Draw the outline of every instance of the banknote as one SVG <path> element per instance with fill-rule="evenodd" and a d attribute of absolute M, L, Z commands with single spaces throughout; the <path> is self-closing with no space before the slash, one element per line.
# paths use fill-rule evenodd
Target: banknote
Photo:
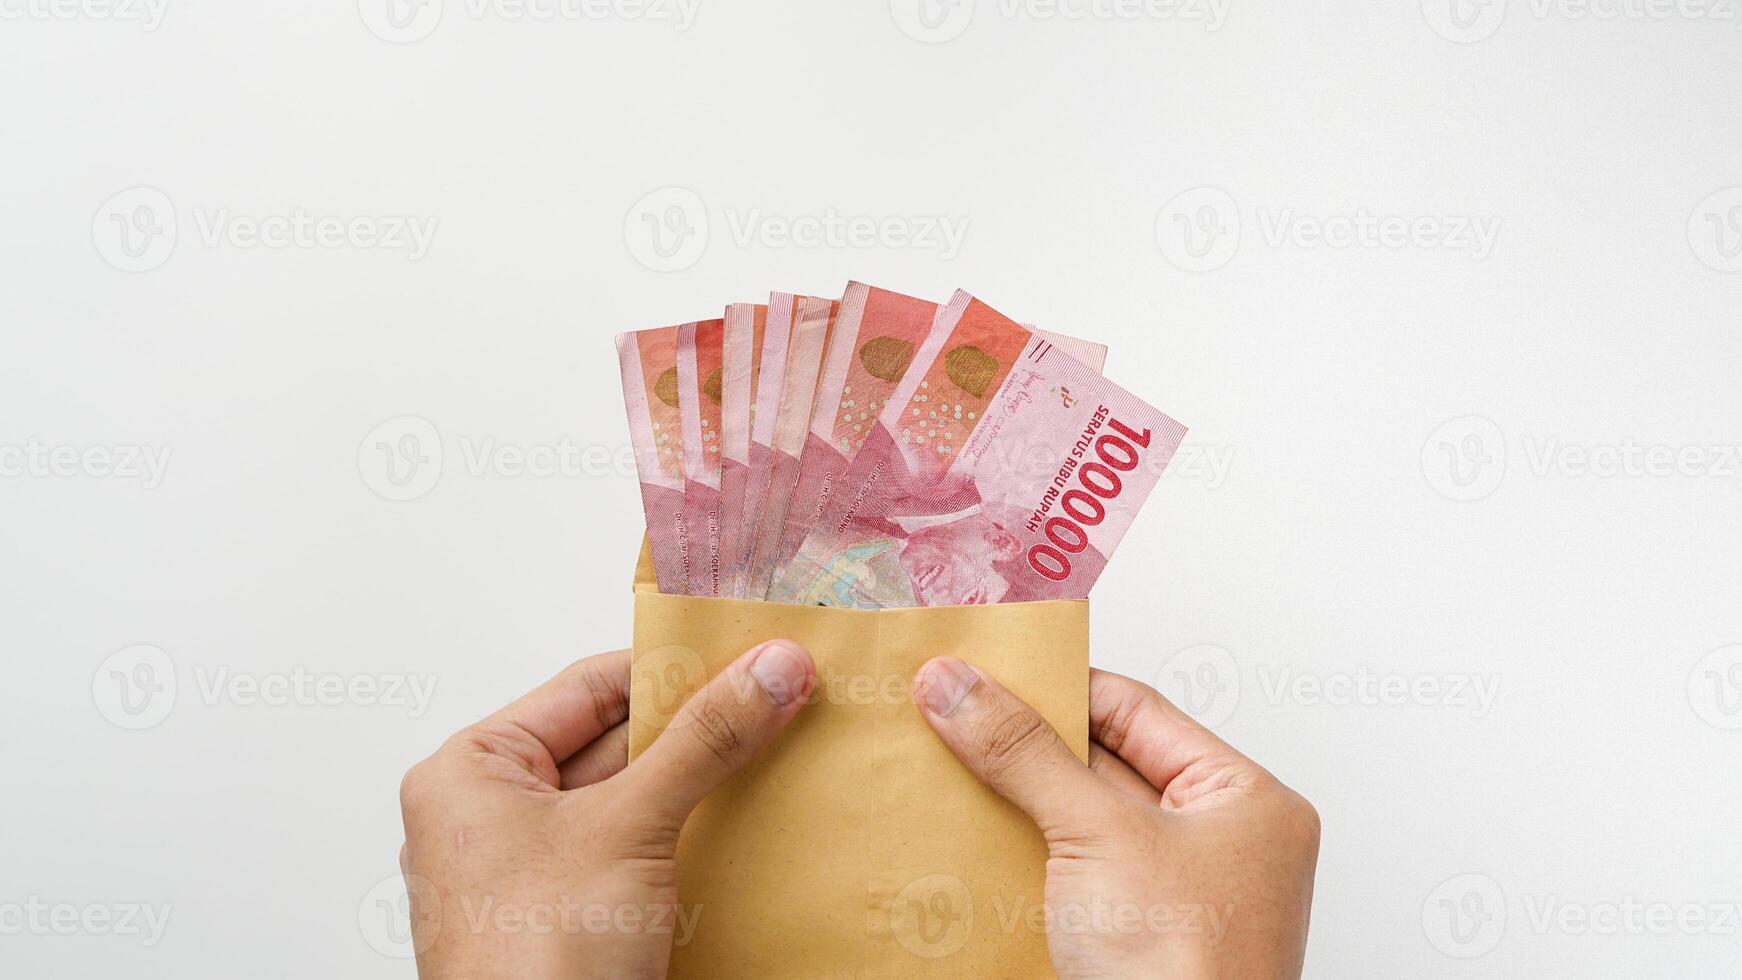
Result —
<path fill-rule="evenodd" d="M 842 478 L 879 417 L 882 406 L 904 376 L 916 352 L 930 331 L 939 306 L 933 302 L 851 281 L 842 297 L 821 369 L 810 422 L 794 488 L 773 562 L 775 574 L 766 595 L 792 594 L 797 586 L 781 583 L 807 534 L 816 526 Z"/>
<path fill-rule="evenodd" d="M 733 597 L 748 598 L 750 555 L 754 545 L 754 527 L 761 514 L 763 499 L 767 492 L 773 459 L 773 442 L 780 404 L 784 391 L 794 304 L 790 302 L 790 294 L 771 294 L 759 348 L 760 354 L 751 409 L 748 463 L 743 493 L 738 502 L 740 535 L 743 575 L 734 583 Z"/>
<path fill-rule="evenodd" d="M 787 601 L 801 589 L 800 583 L 779 581 L 789 574 L 804 576 L 805 570 L 792 564 L 806 535 L 818 525 L 834 493 L 877 420 L 884 405 L 904 377 L 916 351 L 930 334 L 939 309 L 939 304 L 853 281 L 842 298 L 825 358 L 794 491 L 772 563 L 776 574 L 765 596 L 785 596 Z M 1048 339 L 1099 373 L 1107 353 L 1106 346 L 1025 326 Z"/>
<path fill-rule="evenodd" d="M 745 531 L 749 525 L 742 512 L 750 465 L 751 428 L 754 415 L 754 401 L 767 315 L 766 304 L 729 304 L 723 319 L 723 373 L 721 427 L 722 567 L 721 595 L 742 597 L 748 569 L 750 545 Z"/>
<path fill-rule="evenodd" d="M 958 292 L 939 314 L 822 514 L 769 598 L 811 604 L 873 608 L 987 603 L 1085 597 L 1185 434 L 1185 427 L 1071 357 L 1049 338 L 1035 334 L 964 292 Z"/>
<path fill-rule="evenodd" d="M 746 596 L 757 600 L 765 596 L 776 568 L 777 554 L 787 512 L 799 475 L 801 457 L 808 436 L 823 357 L 828 344 L 839 303 L 825 298 L 776 294 L 770 298 L 770 308 L 780 308 L 791 323 L 783 390 L 772 437 L 767 483 L 755 522 Z"/>
<path fill-rule="evenodd" d="M 721 422 L 723 320 L 712 319 L 682 324 L 677 331 L 678 390 L 684 479 L 683 512 L 690 545 L 688 594 L 712 596 L 720 594 L 721 546 Z"/>
<path fill-rule="evenodd" d="M 1027 330 L 1052 342 L 1058 349 L 1087 366 L 1098 374 L 1103 372 L 1109 350 L 1105 345 L 1050 331 L 1028 324 L 1023 324 Z"/>
<path fill-rule="evenodd" d="M 616 338 L 628 424 L 639 477 L 647 531 L 651 545 L 656 582 L 661 592 L 682 594 L 689 590 L 690 548 L 684 514 L 684 464 L 677 361 L 677 326 L 618 334 Z"/>

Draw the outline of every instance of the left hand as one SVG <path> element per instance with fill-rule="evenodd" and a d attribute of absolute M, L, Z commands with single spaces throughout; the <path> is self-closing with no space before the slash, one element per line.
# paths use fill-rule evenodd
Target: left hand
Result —
<path fill-rule="evenodd" d="M 413 938 L 422 978 L 565 976 L 652 978 L 665 976 L 673 940 L 687 941 L 700 911 L 678 907 L 675 853 L 680 830 L 694 806 L 777 736 L 802 708 L 814 682 L 815 664 L 801 646 L 777 639 L 746 652 L 684 705 L 661 738 L 627 766 L 630 651 L 604 654 L 580 661 L 532 693 L 450 738 L 435 754 L 411 768 L 400 786 L 406 841 L 400 857 L 412 900 Z"/>

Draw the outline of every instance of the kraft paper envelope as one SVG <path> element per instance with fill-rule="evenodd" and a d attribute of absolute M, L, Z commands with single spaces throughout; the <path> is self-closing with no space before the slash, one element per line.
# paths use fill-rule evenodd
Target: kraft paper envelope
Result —
<path fill-rule="evenodd" d="M 659 594 L 645 548 L 636 578 L 629 754 L 632 760 L 659 734 L 685 699 L 752 645 L 779 636 L 804 644 L 819 666 L 816 690 L 791 727 L 748 768 L 707 797 L 685 825 L 679 848 L 679 900 L 694 923 L 692 936 L 675 935 L 671 976 L 682 978 L 1050 978 L 1042 907 L 1046 846 L 1031 820 L 977 781 L 935 736 L 912 700 L 910 678 L 928 658 L 949 653 L 982 667 L 1037 709 L 1084 760 L 1088 750 L 1088 608 L 1086 600 L 871 611 Z"/>

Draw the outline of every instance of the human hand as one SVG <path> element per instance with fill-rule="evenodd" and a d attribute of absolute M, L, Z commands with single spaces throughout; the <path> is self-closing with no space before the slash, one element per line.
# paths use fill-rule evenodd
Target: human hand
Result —
<path fill-rule="evenodd" d="M 815 666 L 807 651 L 787 641 L 771 641 L 744 654 L 685 704 L 661 738 L 627 766 L 630 652 L 621 650 L 580 661 L 530 694 L 450 738 L 435 754 L 411 768 L 400 786 L 406 842 L 400 856 L 412 901 L 413 939 L 422 978 L 565 976 L 663 978 L 674 937 L 682 941 L 694 927 L 694 913 L 677 905 L 675 850 L 682 825 L 701 797 L 742 767 L 798 714 L 814 684 Z"/>
<path fill-rule="evenodd" d="M 1050 957 L 1059 977 L 1298 977 L 1302 967 L 1319 839 L 1318 815 L 1308 802 L 1146 686 L 1116 674 L 1092 671 L 1090 694 L 1091 748 L 1086 767 L 1034 710 L 979 669 L 950 656 L 929 661 L 914 679 L 921 710 L 931 726 L 969 770 L 1035 820 L 1049 847 L 1045 892 Z"/>

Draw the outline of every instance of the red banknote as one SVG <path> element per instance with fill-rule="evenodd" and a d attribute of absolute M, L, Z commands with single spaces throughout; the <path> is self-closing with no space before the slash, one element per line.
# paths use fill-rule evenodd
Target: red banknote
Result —
<path fill-rule="evenodd" d="M 646 523 L 657 583 L 661 593 L 688 593 L 691 557 L 684 517 L 684 464 L 677 359 L 677 326 L 619 334 L 616 339 L 629 430 L 639 476 Z"/>
<path fill-rule="evenodd" d="M 864 608 L 968 604 L 1085 597 L 1185 434 L 1183 426 L 1069 355 L 1054 341 L 1028 330 L 962 291 L 938 315 L 844 476 L 837 478 L 814 526 L 768 597 L 781 601 Z"/>

